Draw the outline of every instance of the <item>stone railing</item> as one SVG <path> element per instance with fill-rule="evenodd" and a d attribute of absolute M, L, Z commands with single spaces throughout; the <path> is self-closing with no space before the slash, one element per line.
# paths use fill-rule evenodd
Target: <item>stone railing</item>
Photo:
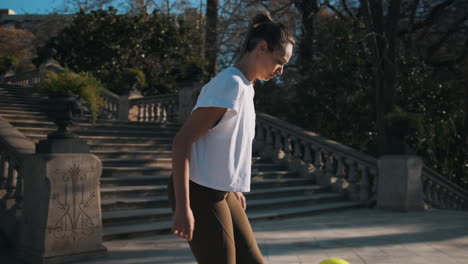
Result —
<path fill-rule="evenodd" d="M 17 239 L 16 230 L 19 218 L 21 214 L 23 195 L 23 160 L 35 152 L 35 145 L 20 132 L 2 117 L 0 115 L 0 218 L 4 219 L 1 232 L 4 233 L 11 242 Z"/>
<path fill-rule="evenodd" d="M 371 204 L 375 202 L 377 187 L 378 170 L 377 159 L 339 143 L 320 136 L 263 113 L 257 113 L 256 136 L 254 143 L 254 147 L 262 157 L 271 159 L 276 162 L 285 164 L 291 169 L 306 177 L 313 177 L 317 184 L 331 185 L 334 191 L 346 191 L 350 199 L 362 201 Z M 124 96 L 118 96 L 109 91 L 105 90 L 103 94 L 104 102 L 104 111 L 106 118 L 127 121 L 130 111 L 135 111 L 135 117 L 130 121 L 147 122 L 171 122 L 184 120 L 183 115 L 187 116 L 196 100 L 197 84 L 186 84 L 179 94 L 172 94 L 129 99 Z M 461 188 L 436 172 L 424 166 L 422 173 L 423 190 L 426 204 L 438 208 L 468 209 L 468 191 Z M 5 82 L 12 84 L 27 85 L 38 84 L 41 78 L 38 70 L 5 78 Z M 9 165 L 8 169 L 0 167 L 3 174 L 0 178 L 1 194 L 5 196 L 7 183 L 13 186 L 18 176 L 10 176 L 2 171 L 11 170 L 11 175 L 18 175 L 13 166 Z M 5 154 L 3 149 L 2 156 L 2 164 L 19 164 L 12 158 L 10 163 L 3 161 L 10 159 L 11 154 Z M 8 187 L 8 196 L 16 197 L 16 191 L 14 187 Z M 176 120 L 178 115 L 181 120 Z"/>
<path fill-rule="evenodd" d="M 254 149 L 259 152 L 260 156 L 266 158 L 271 159 L 275 162 L 285 164 L 291 169 L 299 173 L 305 177 L 312 177 L 317 184 L 331 185 L 332 189 L 337 192 L 346 191 L 351 200 L 361 201 L 370 205 L 375 201 L 375 197 L 377 180 L 377 160 L 371 156 L 367 155 L 337 142 L 329 140 L 309 131 L 303 129 L 290 124 L 279 119 L 263 113 L 257 113 L 256 126 L 256 133 Z"/>
<path fill-rule="evenodd" d="M 137 109 L 136 118 L 138 122 L 172 122 L 176 120 L 178 111 L 178 94 L 170 94 L 166 95 L 144 97 L 135 99 L 129 99 L 129 108 L 136 107 Z"/>
<path fill-rule="evenodd" d="M 447 209 L 468 210 L 468 191 L 463 189 L 449 180 L 428 167 L 424 166 L 422 173 L 422 180 L 423 188 L 424 192 L 425 202 L 431 206 L 436 208 Z"/>
<path fill-rule="evenodd" d="M 6 84 L 21 85 L 25 85 L 23 86 L 30 85 L 36 85 L 40 83 L 41 81 L 41 75 L 40 70 L 35 70 L 27 72 L 26 72 L 7 77 L 6 76 L 4 81 Z"/>

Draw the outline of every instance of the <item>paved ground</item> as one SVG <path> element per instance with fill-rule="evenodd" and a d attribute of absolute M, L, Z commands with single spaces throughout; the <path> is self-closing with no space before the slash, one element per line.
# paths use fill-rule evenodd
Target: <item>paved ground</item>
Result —
<path fill-rule="evenodd" d="M 255 223 L 253 227 L 262 251 L 268 264 L 317 264 L 328 258 L 342 258 L 353 264 L 463 264 L 468 264 L 468 212 L 445 210 L 433 210 L 424 212 L 412 213 L 389 212 L 380 210 L 358 209 L 335 213 L 327 213 L 322 215 L 275 221 Z M 185 241 L 170 235 L 156 237 L 149 237 L 124 241 L 116 241 L 104 243 L 109 250 L 107 258 L 82 262 L 78 264 L 191 264 L 195 262 Z M 7 258 L 4 250 L 0 257 L 1 264 L 18 264 L 11 257 Z"/>

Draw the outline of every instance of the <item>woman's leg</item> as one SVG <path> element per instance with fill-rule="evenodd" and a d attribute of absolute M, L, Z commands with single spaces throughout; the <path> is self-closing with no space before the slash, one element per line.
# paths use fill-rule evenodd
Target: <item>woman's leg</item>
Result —
<path fill-rule="evenodd" d="M 228 193 L 226 200 L 228 206 L 231 214 L 234 234 L 235 239 L 236 257 L 238 264 L 261 264 L 265 263 L 262 255 L 257 243 L 252 229 L 249 221 L 245 212 L 242 208 L 239 201 L 237 199 L 232 193 Z"/>
<path fill-rule="evenodd" d="M 225 200 L 227 193 L 215 190 L 190 182 L 190 201 L 191 207 L 195 220 L 195 226 L 192 240 L 189 244 L 193 254 L 199 264 L 236 264 L 236 253 L 232 219 L 229 206 Z M 175 202 L 172 183 L 171 181 L 168 187 L 169 198 L 172 209 L 174 210 Z"/>

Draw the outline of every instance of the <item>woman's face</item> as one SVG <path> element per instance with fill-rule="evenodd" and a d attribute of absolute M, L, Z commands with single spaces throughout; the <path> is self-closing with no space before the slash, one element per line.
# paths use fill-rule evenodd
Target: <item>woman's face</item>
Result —
<path fill-rule="evenodd" d="M 288 63 L 292 55 L 293 45 L 290 43 L 286 44 L 282 49 L 278 49 L 272 52 L 268 50 L 266 41 L 262 41 L 257 45 L 258 64 L 256 78 L 260 80 L 267 81 L 273 78 L 277 75 L 282 75 L 284 65 Z"/>

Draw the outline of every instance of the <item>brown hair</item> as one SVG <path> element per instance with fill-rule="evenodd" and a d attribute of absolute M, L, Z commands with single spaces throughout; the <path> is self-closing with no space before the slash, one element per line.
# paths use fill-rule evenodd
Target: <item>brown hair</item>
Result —
<path fill-rule="evenodd" d="M 240 55 L 241 58 L 244 54 L 253 50 L 261 40 L 265 40 L 267 43 L 269 51 L 273 52 L 274 51 L 282 47 L 288 43 L 295 44 L 295 40 L 291 33 L 282 23 L 273 21 L 270 15 L 267 11 L 259 11 L 253 18 L 250 24 L 248 33 L 243 43 Z"/>

